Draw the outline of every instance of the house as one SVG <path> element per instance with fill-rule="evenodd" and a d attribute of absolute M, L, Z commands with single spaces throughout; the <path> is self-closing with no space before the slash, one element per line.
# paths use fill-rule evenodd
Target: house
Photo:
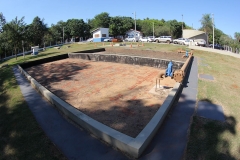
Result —
<path fill-rule="evenodd" d="M 130 29 L 130 30 L 126 32 L 126 37 L 131 36 L 132 36 L 134 37 L 134 33 L 136 37 L 142 37 L 143 36 L 142 32 L 136 30 L 136 33 L 134 29 Z"/>
<path fill-rule="evenodd" d="M 197 30 L 188 29 L 184 29 L 183 32 L 183 38 L 194 39 L 192 40 L 199 39 L 204 39 L 207 43 L 207 34 L 205 32 Z"/>
<path fill-rule="evenodd" d="M 100 42 L 104 41 L 104 39 L 109 37 L 109 28 L 98 28 L 90 32 L 93 34 L 93 42 Z"/>

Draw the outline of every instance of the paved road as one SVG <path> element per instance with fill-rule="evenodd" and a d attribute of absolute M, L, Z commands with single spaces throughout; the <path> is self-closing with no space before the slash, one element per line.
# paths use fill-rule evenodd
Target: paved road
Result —
<path fill-rule="evenodd" d="M 233 53 L 228 51 L 215 49 L 205 47 L 193 46 L 189 46 L 190 49 L 193 49 L 205 51 L 217 53 L 225 55 L 228 55 L 233 57 L 240 58 L 240 54 Z"/>
<path fill-rule="evenodd" d="M 86 132 L 78 128 L 67 120 L 49 103 L 36 92 L 31 86 L 24 76 L 22 76 L 16 67 L 13 70 L 22 93 L 30 109 L 34 115 L 37 121 L 46 134 L 51 140 L 62 152 L 69 160 L 85 160 L 89 159 L 94 160 L 106 160 L 110 159 L 119 160 L 129 159 L 120 152 L 115 150 L 96 139 L 92 137 Z M 184 86 L 178 102 L 172 109 L 154 138 L 143 154 L 139 159 L 162 160 L 177 160 L 182 159 L 187 142 L 187 133 L 190 123 L 191 118 L 194 112 L 197 93 L 197 84 L 198 80 L 197 75 L 198 74 L 197 67 L 197 61 L 195 58 L 192 65 L 190 74 L 187 74 L 187 80 L 184 84 Z"/>

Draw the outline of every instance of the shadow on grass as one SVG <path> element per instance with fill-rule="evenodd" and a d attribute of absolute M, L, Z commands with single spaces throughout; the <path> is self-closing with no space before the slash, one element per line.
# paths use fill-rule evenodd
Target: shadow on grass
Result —
<path fill-rule="evenodd" d="M 12 67 L 7 67 L 0 69 L 0 118 L 0 159 L 65 159 L 64 157 L 56 148 L 39 127 L 36 121 L 23 98 L 12 72 Z"/>
<path fill-rule="evenodd" d="M 0 64 L 3 63 L 10 63 L 10 65 L 14 65 L 22 63 L 33 60 L 34 59 L 39 59 L 43 57 L 51 56 L 60 52 L 56 52 L 44 53 L 41 52 L 37 55 L 26 55 L 24 59 L 23 56 L 18 56 L 18 58 L 16 61 L 15 57 L 1 62 Z"/>
<path fill-rule="evenodd" d="M 236 135 L 236 122 L 235 118 L 231 116 L 227 117 L 225 122 L 222 122 L 208 119 L 196 116 L 194 116 L 193 119 L 191 126 L 189 139 L 186 151 L 186 154 L 185 159 L 189 160 L 196 159 L 207 159 L 212 160 L 210 159 L 227 160 L 237 160 L 236 156 L 231 155 L 230 146 L 229 140 L 226 138 L 222 138 L 222 134 L 227 131 L 229 135 Z"/>

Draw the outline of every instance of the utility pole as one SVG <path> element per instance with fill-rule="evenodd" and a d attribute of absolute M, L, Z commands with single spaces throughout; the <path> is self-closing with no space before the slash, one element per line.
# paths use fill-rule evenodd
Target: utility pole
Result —
<path fill-rule="evenodd" d="M 63 45 L 64 43 L 64 26 L 63 28 Z"/>
<path fill-rule="evenodd" d="M 213 50 L 214 48 L 214 14 L 212 14 L 212 19 L 213 31 Z"/>
<path fill-rule="evenodd" d="M 154 37 L 154 21 L 153 23 L 153 39 Z"/>
<path fill-rule="evenodd" d="M 23 56 L 25 60 L 24 46 L 24 41 L 22 40 L 23 53 Z"/>
<path fill-rule="evenodd" d="M 136 40 L 136 10 L 134 13 L 134 17 L 135 25 L 134 37 Z"/>
<path fill-rule="evenodd" d="M 183 13 L 182 15 L 182 39 L 183 37 Z"/>
<path fill-rule="evenodd" d="M 135 25 L 134 38 L 136 38 L 136 10 L 134 13 L 135 17 L 134 15 Z"/>

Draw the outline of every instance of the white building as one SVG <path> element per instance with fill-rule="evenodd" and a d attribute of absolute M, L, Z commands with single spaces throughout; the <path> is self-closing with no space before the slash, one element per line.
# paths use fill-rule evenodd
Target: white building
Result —
<path fill-rule="evenodd" d="M 183 32 L 183 38 L 194 39 L 192 40 L 199 39 L 204 39 L 207 43 L 207 36 L 205 32 L 197 30 L 188 29 L 184 29 Z"/>
<path fill-rule="evenodd" d="M 39 46 L 35 46 L 30 48 L 34 51 L 33 52 L 32 54 L 34 55 L 38 55 L 39 50 Z"/>
<path fill-rule="evenodd" d="M 142 32 L 136 30 L 136 33 L 134 29 L 130 29 L 130 30 L 126 32 L 126 37 L 131 36 L 133 36 L 133 38 L 135 33 L 135 37 L 143 37 L 141 36 L 143 35 Z"/>
<path fill-rule="evenodd" d="M 109 37 L 109 28 L 98 28 L 90 32 L 94 33 L 93 34 L 93 42 L 102 42 L 104 39 Z"/>

